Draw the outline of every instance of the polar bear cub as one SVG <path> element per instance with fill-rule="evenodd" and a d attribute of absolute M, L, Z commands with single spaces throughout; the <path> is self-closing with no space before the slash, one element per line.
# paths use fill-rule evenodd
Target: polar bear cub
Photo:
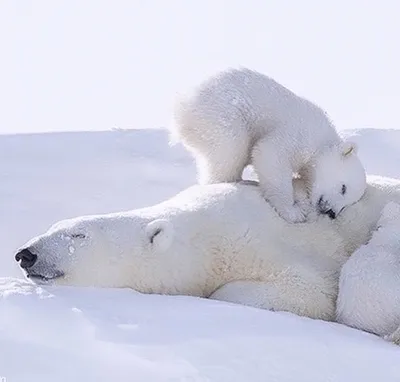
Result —
<path fill-rule="evenodd" d="M 339 291 L 337 303 L 337 321 L 355 328 L 373 333 L 400 345 L 400 205 L 394 202 L 388 202 L 383 210 L 376 229 L 368 243 L 356 250 L 342 268 L 339 283 Z"/>
<path fill-rule="evenodd" d="M 304 222 L 311 209 L 335 218 L 345 206 L 352 204 L 360 199 L 366 188 L 366 176 L 364 168 L 358 157 L 356 144 L 342 140 L 323 110 L 292 92 L 265 75 L 246 68 L 239 68 L 220 72 L 199 85 L 191 94 L 179 98 L 174 114 L 175 122 L 171 130 L 172 141 L 181 141 L 186 148 L 194 154 L 197 163 L 199 184 L 206 184 L 224 182 L 233 182 L 241 180 L 243 170 L 248 164 L 252 164 L 258 177 L 264 196 L 284 219 L 290 222 Z M 299 204 L 294 201 L 292 185 L 293 174 L 298 174 L 306 180 L 308 203 Z"/>

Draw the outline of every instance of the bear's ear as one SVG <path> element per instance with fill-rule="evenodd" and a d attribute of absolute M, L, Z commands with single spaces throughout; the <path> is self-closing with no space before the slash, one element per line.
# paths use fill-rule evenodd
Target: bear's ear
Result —
<path fill-rule="evenodd" d="M 146 237 L 150 246 L 156 251 L 166 251 L 170 246 L 172 242 L 174 234 L 173 224 L 169 221 L 164 219 L 157 219 L 152 221 L 147 225 L 145 229 Z"/>
<path fill-rule="evenodd" d="M 351 141 L 344 141 L 341 145 L 340 149 L 343 157 L 349 157 L 349 156 L 357 153 L 358 148 L 356 143 Z"/>

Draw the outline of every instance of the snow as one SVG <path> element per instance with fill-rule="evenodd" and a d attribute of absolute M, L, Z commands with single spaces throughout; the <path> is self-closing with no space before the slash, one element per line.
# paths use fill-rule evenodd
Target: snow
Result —
<path fill-rule="evenodd" d="M 290 381 L 300 382 L 373 381 L 398 382 L 400 378 L 400 349 L 375 336 L 340 325 L 298 317 L 288 313 L 274 312 L 204 299 L 180 296 L 143 295 L 128 289 L 111 289 L 35 286 L 24 280 L 13 258 L 13 253 L 17 247 L 58 220 L 83 214 L 102 213 L 141 207 L 162 201 L 195 182 L 195 168 L 192 159 L 181 146 L 169 147 L 167 133 L 162 130 L 114 130 L 116 131 L 0 136 L 0 219 L 2 250 L 0 258 L 0 374 L 8 382 L 65 381 L 205 382 Z M 400 130 L 380 130 L 366 129 L 348 133 L 360 144 L 360 153 L 369 173 L 400 178 Z"/>

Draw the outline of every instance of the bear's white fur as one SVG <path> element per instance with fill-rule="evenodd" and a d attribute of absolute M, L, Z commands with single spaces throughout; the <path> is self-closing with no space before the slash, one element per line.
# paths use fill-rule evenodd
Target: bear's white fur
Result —
<path fill-rule="evenodd" d="M 175 122 L 170 128 L 172 141 L 181 141 L 185 147 L 193 153 L 197 161 L 199 184 L 240 181 L 243 169 L 249 164 L 253 164 L 265 197 L 284 219 L 290 222 L 300 222 L 305 221 L 309 213 L 316 210 L 334 217 L 346 206 L 354 203 L 360 199 L 366 189 L 366 176 L 364 168 L 358 156 L 355 143 L 342 140 L 324 111 L 309 101 L 298 96 L 272 79 L 260 73 L 243 68 L 222 71 L 199 85 L 188 95 L 180 98 L 176 105 Z M 292 180 L 294 172 L 304 178 L 310 195 L 310 203 L 301 205 L 294 202 Z"/>
<path fill-rule="evenodd" d="M 287 224 L 263 198 L 259 187 L 253 184 L 232 184 L 196 185 L 155 206 L 116 214 L 82 217 L 57 223 L 47 232 L 33 239 L 21 248 L 22 255 L 31 254 L 37 256 L 36 262 L 24 271 L 35 281 L 50 280 L 54 283 L 68 285 L 90 285 L 104 287 L 129 287 L 143 293 L 176 294 L 209 297 L 272 310 L 286 311 L 314 318 L 333 320 L 335 316 L 339 271 L 353 251 L 367 242 L 379 218 L 382 207 L 389 200 L 400 201 L 400 183 L 388 180 L 374 179 L 361 200 L 343 211 L 335 221 L 321 214 L 315 222 L 300 224 Z M 25 267 L 32 259 L 28 257 L 24 263 Z"/>
<path fill-rule="evenodd" d="M 342 268 L 339 285 L 339 291 L 337 305 L 337 321 L 352 327 L 376 334 L 400 345 L 400 205 L 396 202 L 389 202 L 385 207 L 369 242 L 356 250 Z"/>

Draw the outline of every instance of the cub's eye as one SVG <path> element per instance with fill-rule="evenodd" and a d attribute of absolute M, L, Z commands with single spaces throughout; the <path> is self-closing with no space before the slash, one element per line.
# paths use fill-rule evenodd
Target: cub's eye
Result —
<path fill-rule="evenodd" d="M 81 233 L 77 233 L 79 234 L 72 234 L 70 235 L 71 237 L 72 238 L 85 239 L 86 237 L 87 236 Z"/>
<path fill-rule="evenodd" d="M 344 195 L 346 193 L 347 189 L 346 185 L 344 184 L 343 183 L 341 190 L 341 194 Z"/>

